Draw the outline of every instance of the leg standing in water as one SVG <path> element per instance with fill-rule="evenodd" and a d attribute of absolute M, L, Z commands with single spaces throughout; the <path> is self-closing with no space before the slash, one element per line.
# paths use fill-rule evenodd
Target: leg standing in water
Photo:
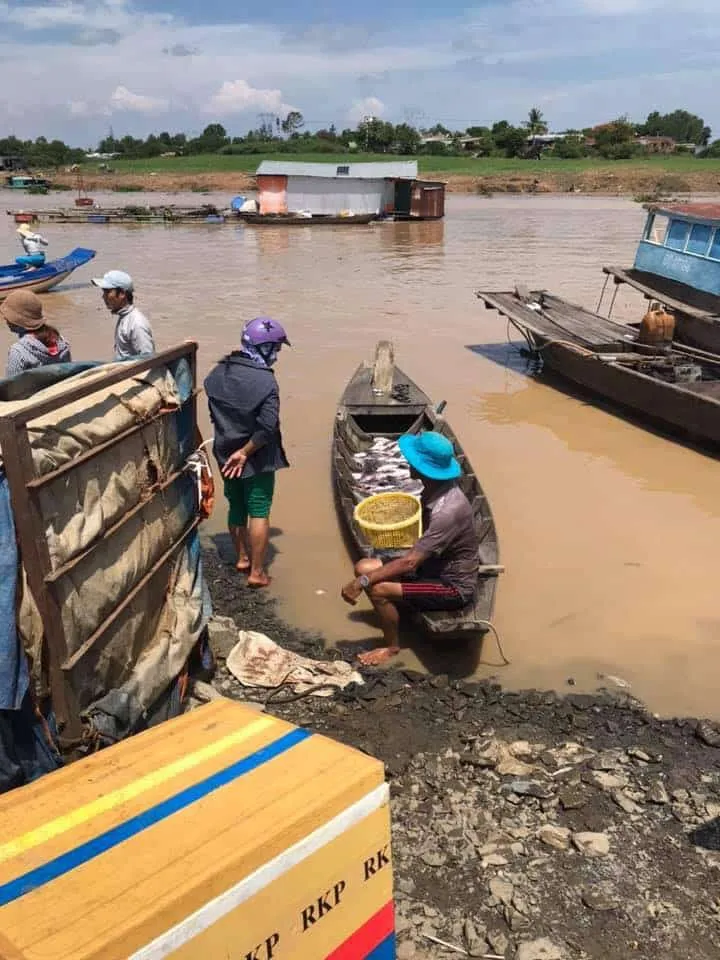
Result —
<path fill-rule="evenodd" d="M 268 587 L 271 581 L 265 569 L 270 527 L 269 520 L 275 485 L 274 471 L 247 478 L 239 477 L 224 479 L 224 491 L 229 503 L 228 528 L 236 550 L 236 568 L 239 572 L 248 573 L 248 585 L 255 587 Z"/>

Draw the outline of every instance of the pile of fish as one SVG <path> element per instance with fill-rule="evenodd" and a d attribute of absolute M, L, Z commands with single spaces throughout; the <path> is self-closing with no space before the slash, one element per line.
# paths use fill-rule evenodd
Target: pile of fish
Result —
<path fill-rule="evenodd" d="M 409 465 L 401 453 L 397 442 L 387 438 L 376 438 L 367 452 L 356 453 L 351 464 L 352 476 L 354 483 L 354 495 L 357 502 L 375 494 L 400 491 L 419 497 L 423 490 L 422 481 L 411 478 Z"/>

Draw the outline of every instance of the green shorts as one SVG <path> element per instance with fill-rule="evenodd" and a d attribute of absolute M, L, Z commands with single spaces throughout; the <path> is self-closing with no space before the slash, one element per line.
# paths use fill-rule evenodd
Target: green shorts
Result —
<path fill-rule="evenodd" d="M 248 477 L 224 479 L 224 494 L 229 503 L 228 520 L 228 527 L 242 527 L 246 526 L 248 518 L 269 518 L 275 484 L 275 472 L 267 472 Z"/>

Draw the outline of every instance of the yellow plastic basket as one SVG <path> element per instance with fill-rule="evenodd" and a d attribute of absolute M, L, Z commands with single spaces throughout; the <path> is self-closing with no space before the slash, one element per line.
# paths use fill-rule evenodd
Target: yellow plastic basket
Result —
<path fill-rule="evenodd" d="M 354 510 L 355 521 L 369 543 L 376 548 L 394 549 L 411 548 L 420 537 L 422 532 L 422 506 L 417 497 L 401 492 L 389 492 L 370 496 L 359 503 Z"/>

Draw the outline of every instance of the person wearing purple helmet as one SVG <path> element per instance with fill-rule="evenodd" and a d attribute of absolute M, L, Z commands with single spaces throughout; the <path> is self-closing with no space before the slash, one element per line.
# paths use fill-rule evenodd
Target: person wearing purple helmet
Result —
<path fill-rule="evenodd" d="M 269 587 L 271 581 L 266 570 L 266 557 L 269 539 L 269 520 L 274 491 L 276 471 L 289 466 L 283 447 L 279 417 L 279 388 L 272 368 L 283 345 L 290 345 L 285 329 L 279 322 L 268 317 L 258 317 L 248 322 L 242 332 L 240 350 L 231 352 L 220 361 L 204 381 L 214 433 L 214 453 L 224 480 L 224 493 L 229 505 L 228 528 L 236 549 L 236 569 L 248 574 L 248 585 L 255 588 Z"/>

